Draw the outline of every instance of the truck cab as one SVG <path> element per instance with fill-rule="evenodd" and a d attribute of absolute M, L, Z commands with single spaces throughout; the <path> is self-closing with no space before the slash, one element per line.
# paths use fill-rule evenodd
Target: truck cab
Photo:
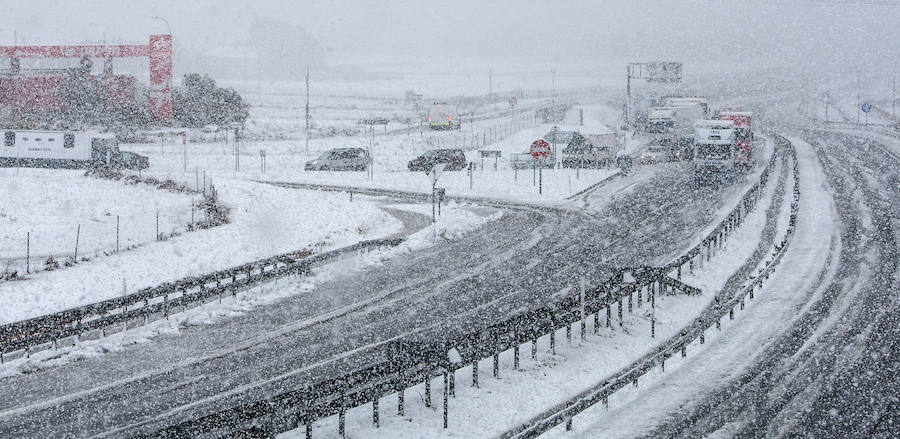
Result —
<path fill-rule="evenodd" d="M 693 168 L 695 180 L 698 184 L 719 180 L 729 182 L 733 180 L 735 172 L 735 156 L 736 132 L 734 122 L 730 120 L 699 120 L 694 123 L 695 133 L 693 156 Z"/>
<path fill-rule="evenodd" d="M 649 133 L 655 133 L 660 134 L 665 133 L 669 133 L 673 131 L 675 122 L 674 118 L 675 112 L 675 108 L 671 107 L 653 107 L 648 110 L 646 127 L 645 131 Z"/>

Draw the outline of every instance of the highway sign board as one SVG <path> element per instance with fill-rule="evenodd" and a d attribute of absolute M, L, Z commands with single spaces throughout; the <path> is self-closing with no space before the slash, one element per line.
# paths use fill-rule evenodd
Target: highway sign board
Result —
<path fill-rule="evenodd" d="M 530 149 L 530 155 L 537 160 L 541 160 L 545 159 L 550 156 L 551 152 L 550 144 L 542 139 L 538 139 L 531 144 Z"/>
<path fill-rule="evenodd" d="M 872 109 L 872 105 L 869 103 L 863 103 L 861 106 L 861 111 L 865 113 L 867 113 L 871 111 Z"/>

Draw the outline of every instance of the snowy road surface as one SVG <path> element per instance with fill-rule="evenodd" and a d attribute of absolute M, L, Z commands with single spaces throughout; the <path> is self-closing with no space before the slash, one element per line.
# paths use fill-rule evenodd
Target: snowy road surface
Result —
<path fill-rule="evenodd" d="M 742 191 L 738 186 L 694 189 L 684 163 L 659 166 L 649 179 L 636 175 L 617 180 L 624 192 L 602 202 L 588 201 L 595 213 L 591 215 L 514 210 L 461 239 L 387 260 L 381 265 L 337 277 L 309 291 L 242 315 L 199 328 L 185 328 L 181 333 L 67 365 L 0 380 L 0 393 L 12 396 L 0 402 L 0 435 L 20 436 L 94 435 L 106 432 L 120 437 L 150 431 L 168 424 L 335 375 L 379 357 L 378 344 L 397 336 L 414 336 L 439 339 L 450 331 L 492 323 L 497 319 L 536 304 L 572 286 L 580 276 L 600 280 L 608 274 L 608 266 L 649 264 L 679 251 Z M 302 282 L 288 281 L 283 288 L 301 288 Z"/>

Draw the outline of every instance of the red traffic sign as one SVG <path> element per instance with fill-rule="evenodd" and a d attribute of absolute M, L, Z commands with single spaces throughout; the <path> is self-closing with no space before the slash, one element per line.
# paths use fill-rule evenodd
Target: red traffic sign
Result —
<path fill-rule="evenodd" d="M 533 142 L 530 147 L 530 153 L 532 157 L 539 160 L 544 159 L 550 156 L 551 152 L 551 148 L 549 143 L 542 139 L 540 139 Z"/>

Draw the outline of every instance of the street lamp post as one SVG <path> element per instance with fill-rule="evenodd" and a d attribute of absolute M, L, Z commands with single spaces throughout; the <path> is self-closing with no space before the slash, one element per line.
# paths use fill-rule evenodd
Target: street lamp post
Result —
<path fill-rule="evenodd" d="M 555 87 L 555 70 L 551 70 L 552 76 L 552 104 L 555 105 L 556 92 Z"/>

